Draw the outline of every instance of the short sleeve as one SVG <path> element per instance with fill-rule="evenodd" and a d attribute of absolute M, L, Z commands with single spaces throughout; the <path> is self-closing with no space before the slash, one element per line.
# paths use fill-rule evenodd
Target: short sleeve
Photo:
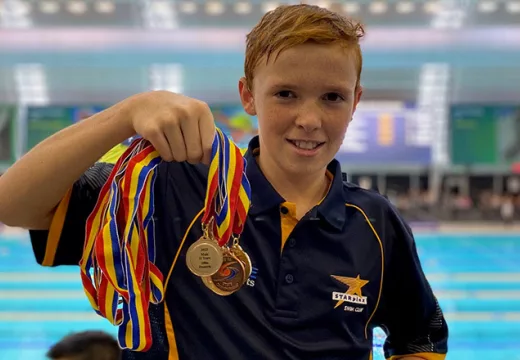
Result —
<path fill-rule="evenodd" d="M 390 207 L 388 221 L 389 232 L 390 236 L 386 252 L 387 258 L 384 280 L 382 299 L 375 319 L 376 325 L 381 326 L 387 334 L 387 339 L 384 346 L 386 359 L 394 360 L 399 359 L 404 356 L 415 356 L 429 360 L 438 360 L 445 359 L 447 351 L 448 328 L 441 309 L 423 272 L 417 252 L 414 238 L 411 230 L 394 208 Z"/>
<path fill-rule="evenodd" d="M 76 182 L 63 198 L 57 208 L 49 230 L 30 230 L 30 235 L 33 251 L 38 264 L 45 266 L 72 265 L 77 265 L 81 258 L 84 244 L 86 220 L 94 208 L 101 189 L 110 175 L 113 165 L 105 162 L 94 165 Z"/>

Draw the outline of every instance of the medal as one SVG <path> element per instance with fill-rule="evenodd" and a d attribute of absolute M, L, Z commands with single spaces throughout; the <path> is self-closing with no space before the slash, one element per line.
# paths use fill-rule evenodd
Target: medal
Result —
<path fill-rule="evenodd" d="M 231 295 L 242 287 L 250 276 L 252 271 L 252 264 L 249 256 L 242 248 L 239 244 L 239 238 L 234 238 L 234 243 L 231 249 L 229 249 L 223 259 L 222 265 L 218 272 L 212 276 L 202 277 L 204 285 L 217 294 L 223 296 Z"/>
<path fill-rule="evenodd" d="M 205 277 L 201 277 L 202 281 L 205 286 L 216 294 L 222 296 L 226 296 L 230 295 L 234 293 L 234 291 L 224 291 L 218 288 L 213 282 L 211 276 L 203 276 Z"/>
<path fill-rule="evenodd" d="M 223 263 L 223 257 L 222 250 L 214 240 L 211 240 L 204 236 L 190 246 L 186 254 L 186 262 L 189 269 L 192 273 L 198 276 L 210 276 L 216 273 Z"/>
<path fill-rule="evenodd" d="M 247 280 L 243 263 L 229 250 L 224 253 L 222 265 L 216 273 L 210 277 L 212 283 L 218 291 L 231 294 L 240 289 L 245 282 Z M 213 290 L 213 286 L 209 288 Z"/>
<path fill-rule="evenodd" d="M 228 251 L 227 257 L 223 258 L 223 262 L 219 271 L 212 276 L 206 276 L 202 277 L 204 285 L 217 294 L 223 296 L 230 295 L 240 289 L 244 285 L 251 274 L 252 268 L 251 261 L 249 257 L 237 243 Z M 240 264 L 235 263 L 237 259 Z"/>
<path fill-rule="evenodd" d="M 240 245 L 236 244 L 231 249 L 232 253 L 241 261 L 244 266 L 245 273 L 244 282 L 244 284 L 251 275 L 252 271 L 252 265 L 251 260 L 248 254 L 244 251 Z"/>

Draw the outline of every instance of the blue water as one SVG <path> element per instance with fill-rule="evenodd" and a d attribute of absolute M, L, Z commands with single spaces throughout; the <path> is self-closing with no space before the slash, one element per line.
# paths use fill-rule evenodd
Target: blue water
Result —
<path fill-rule="evenodd" d="M 446 315 L 450 329 L 450 335 L 448 360 L 520 360 L 520 235 L 448 235 L 431 234 L 416 236 L 419 254 L 425 271 Z M 71 331 L 101 329 L 115 334 L 115 329 L 104 320 L 95 316 L 82 292 L 77 267 L 63 267 L 50 269 L 40 267 L 35 263 L 27 237 L 8 238 L 0 235 L 0 360 L 34 360 L 45 359 L 45 351 L 53 343 Z M 381 349 L 382 333 L 376 333 L 375 360 L 382 360 Z"/>

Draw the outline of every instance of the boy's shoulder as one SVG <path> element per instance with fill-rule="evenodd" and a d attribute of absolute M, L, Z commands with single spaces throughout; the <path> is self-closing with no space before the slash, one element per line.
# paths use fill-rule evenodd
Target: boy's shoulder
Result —
<path fill-rule="evenodd" d="M 343 182 L 343 191 L 346 203 L 358 207 L 366 212 L 374 213 L 376 211 L 387 213 L 392 210 L 392 205 L 389 200 L 375 189 L 366 189 L 359 186 L 344 179 Z"/>

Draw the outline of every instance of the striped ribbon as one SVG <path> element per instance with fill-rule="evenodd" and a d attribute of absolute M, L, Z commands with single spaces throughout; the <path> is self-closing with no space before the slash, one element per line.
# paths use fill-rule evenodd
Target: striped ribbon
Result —
<path fill-rule="evenodd" d="M 91 305 L 96 312 L 118 327 L 118 340 L 121 348 L 137 351 L 146 351 L 153 345 L 148 308 L 150 303 L 157 304 L 164 300 L 163 276 L 155 264 L 156 260 L 154 210 L 154 185 L 156 177 L 156 168 L 161 162 L 160 156 L 150 143 L 143 139 L 136 139 L 119 159 L 101 191 L 94 209 L 87 220 L 84 250 L 80 265 L 83 287 Z M 205 212 L 202 220 L 203 226 L 211 226 L 212 231 L 220 246 L 225 246 L 233 234 L 240 235 L 244 226 L 250 204 L 251 190 L 245 172 L 245 161 L 239 149 L 217 128 L 212 148 L 212 154 L 209 169 L 205 203 Z"/>
<path fill-rule="evenodd" d="M 232 234 L 239 235 L 242 231 L 250 205 L 251 193 L 250 186 L 245 173 L 246 161 L 243 157 L 239 148 L 226 136 L 219 130 L 217 130 L 212 149 L 211 159 L 208 175 L 208 185 L 206 194 L 204 215 L 201 221 L 203 226 L 209 226 L 213 236 L 221 247 L 225 246 L 228 242 Z"/>

